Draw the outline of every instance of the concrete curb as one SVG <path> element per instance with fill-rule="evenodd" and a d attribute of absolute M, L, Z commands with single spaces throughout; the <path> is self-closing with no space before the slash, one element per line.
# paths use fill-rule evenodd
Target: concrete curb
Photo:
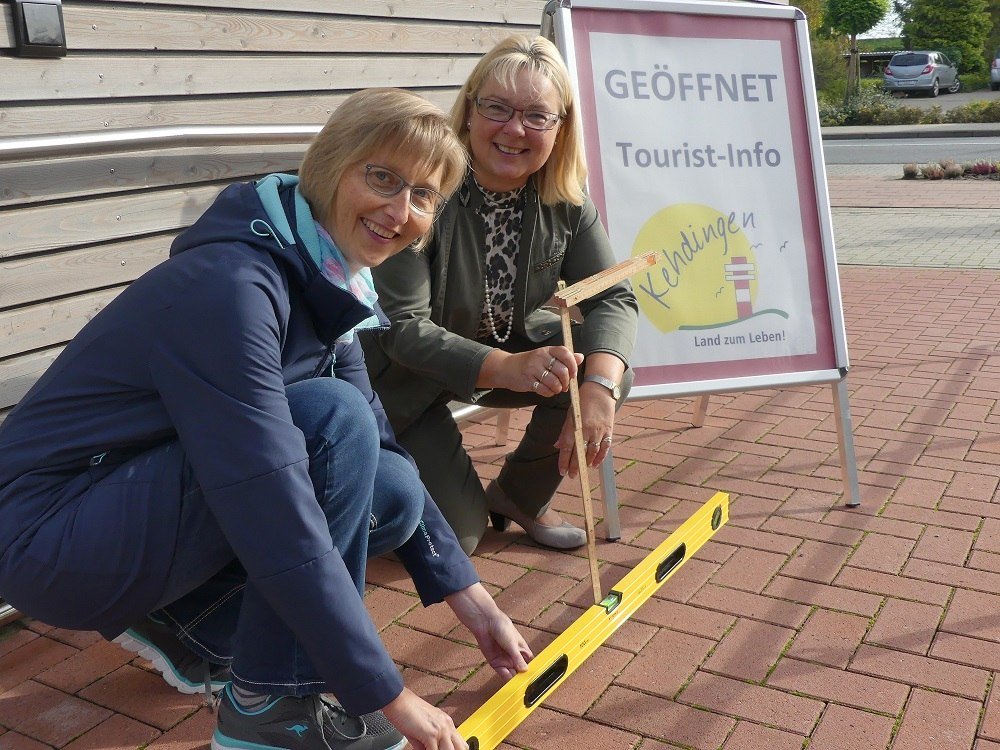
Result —
<path fill-rule="evenodd" d="M 911 125 L 881 126 L 842 126 L 821 128 L 822 140 L 879 139 L 933 138 L 948 137 L 983 137 L 1000 136 L 1000 123 L 947 123 L 943 124 Z"/>

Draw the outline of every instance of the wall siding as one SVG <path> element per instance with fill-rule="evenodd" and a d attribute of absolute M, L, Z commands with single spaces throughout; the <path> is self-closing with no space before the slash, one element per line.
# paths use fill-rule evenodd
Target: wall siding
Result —
<path fill-rule="evenodd" d="M 321 125 L 350 92 L 373 85 L 410 88 L 447 110 L 463 80 L 481 54 L 510 33 L 538 33 L 545 0 L 219 0 L 179 0 L 144 2 L 133 0 L 63 0 L 68 56 L 55 60 L 16 58 L 10 3 L 0 4 L 0 142 L 37 136 L 193 125 Z M 305 142 L 279 145 L 230 145 L 108 151 L 46 158 L 7 158 L 0 150 L 0 421 L 79 329 L 132 280 L 165 258 L 171 240 L 201 213 L 227 183 L 273 172 L 295 170 L 304 150 Z"/>
<path fill-rule="evenodd" d="M 11 4 L 0 2 L 0 145 L 39 136 L 198 125 L 321 125 L 351 91 L 375 85 L 411 88 L 447 111 L 460 85 L 481 54 L 509 33 L 538 33 L 546 0 L 63 0 L 68 56 L 53 61 L 15 57 Z M 0 150 L 0 422 L 75 333 L 133 279 L 165 258 L 171 239 L 196 219 L 227 183 L 297 168 L 305 142 L 279 145 L 231 145 L 136 148 L 45 157 L 11 157 Z"/>

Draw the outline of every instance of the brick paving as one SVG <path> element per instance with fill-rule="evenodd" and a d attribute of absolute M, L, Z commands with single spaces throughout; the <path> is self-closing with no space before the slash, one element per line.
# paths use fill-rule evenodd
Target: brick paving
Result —
<path fill-rule="evenodd" d="M 830 165 L 827 169 L 838 262 L 842 264 L 874 264 L 887 266 L 985 269 L 1000 268 L 1000 182 L 969 179 L 933 181 L 901 179 L 902 169 L 899 165 Z"/>
<path fill-rule="evenodd" d="M 713 396 L 704 427 L 690 427 L 693 404 L 688 398 L 627 403 L 618 422 L 615 460 L 623 525 L 622 541 L 598 544 L 604 585 L 616 581 L 717 490 L 731 492 L 731 521 L 509 738 L 503 748 L 700 749 L 843 750 L 1000 750 L 1000 690 L 993 688 L 1000 668 L 1000 359 L 996 354 L 1000 319 L 1000 216 L 994 187 L 979 184 L 900 182 L 891 167 L 830 168 L 830 183 L 852 367 L 848 380 L 863 503 L 857 510 L 843 507 L 830 387 L 806 387 Z M 71 633 L 26 620 L 0 630 L 0 750 L 148 748 L 190 750 L 207 748 L 214 717 L 196 698 L 180 696 L 150 673 L 148 665 L 90 633 Z M 369 609 L 411 687 L 462 720 L 499 686 L 463 628 L 441 607 L 423 610 L 398 563 L 382 559 L 370 567 Z M 538 651 L 579 615 L 588 598 L 587 565 L 582 555 L 541 551 L 519 534 L 490 532 L 476 558 L 483 579 Z M 484 478 L 495 476 L 505 448 L 494 446 L 490 420 L 466 427 L 467 440 Z M 556 502 L 561 511 L 580 515 L 579 490 L 567 481 Z M 511 437 L 516 440 L 526 415 L 515 412 Z M 946 211 L 928 211 L 930 203 L 952 205 Z"/>

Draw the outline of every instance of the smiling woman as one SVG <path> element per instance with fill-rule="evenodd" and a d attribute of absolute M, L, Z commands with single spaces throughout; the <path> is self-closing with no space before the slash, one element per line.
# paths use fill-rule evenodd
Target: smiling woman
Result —
<path fill-rule="evenodd" d="M 419 209 L 422 201 L 413 202 L 413 190 L 428 189 L 440 197 L 434 199 L 435 207 L 456 189 L 462 177 L 466 162 L 463 153 L 455 149 L 453 137 L 442 137 L 432 119 L 440 115 L 436 107 L 424 100 L 401 90 L 383 89 L 354 94 L 345 113 L 343 104 L 338 111 L 337 127 L 321 132 L 306 153 L 299 174 L 302 194 L 320 217 L 335 240 L 339 234 L 348 252 L 361 252 L 373 242 L 356 225 L 367 218 L 372 233 L 391 241 L 372 255 L 378 262 L 412 243 L 421 248 L 429 239 L 433 216 Z M 394 178 L 370 174 L 372 165 L 393 174 Z M 401 116 L 419 110 L 425 119 Z M 418 206 L 415 217 L 410 216 L 410 205 Z M 357 266 L 372 266 L 378 263 L 363 263 L 359 257 Z M 349 234 L 354 241 L 345 241 Z"/>
<path fill-rule="evenodd" d="M 571 284 L 611 267 L 616 259 L 592 202 L 584 195 L 586 168 L 579 135 L 580 123 L 568 72 L 555 45 L 540 37 L 514 36 L 499 43 L 479 61 L 462 88 L 451 111 L 452 126 L 469 150 L 472 165 L 459 191 L 438 217 L 435 232 L 424 253 L 405 251 L 386 260 L 374 273 L 381 300 L 393 323 L 388 331 L 364 338 L 370 373 L 400 440 L 413 455 L 431 494 L 470 555 L 484 536 L 488 516 L 498 530 L 505 530 L 512 519 L 542 546 L 565 549 L 584 545 L 586 535 L 549 506 L 563 476 L 575 474 L 581 460 L 596 467 L 611 451 L 616 409 L 628 392 L 632 376 L 627 367 L 635 334 L 637 302 L 627 281 L 579 305 L 585 321 L 573 331 L 575 355 L 563 342 L 558 315 L 544 308 L 561 279 Z M 531 406 L 533 416 L 522 441 L 506 460 L 500 474 L 484 491 L 447 404 L 455 399 L 498 407 Z M 575 456 L 569 387 L 578 378 L 586 455 Z"/>
<path fill-rule="evenodd" d="M 369 268 L 428 238 L 437 206 L 462 180 L 467 157 L 442 111 L 412 93 L 384 89 L 359 92 L 343 101 L 305 154 L 299 178 L 283 173 L 227 187 L 194 225 L 174 239 L 170 258 L 132 283 L 85 326 L 0 427 L 0 595 L 23 613 L 58 627 L 96 631 L 146 658 L 181 692 L 222 691 L 212 750 L 314 748 L 341 750 L 398 750 L 409 741 L 414 747 L 465 747 L 449 716 L 406 689 L 362 602 L 367 558 L 392 551 L 405 563 L 425 604 L 447 601 L 504 679 L 526 669 L 527 645 L 489 595 L 395 437 L 371 388 L 355 331 L 386 322 L 375 303 Z M 288 727 L 307 740 L 290 744 Z M 370 724 L 362 716 L 382 710 Z"/>

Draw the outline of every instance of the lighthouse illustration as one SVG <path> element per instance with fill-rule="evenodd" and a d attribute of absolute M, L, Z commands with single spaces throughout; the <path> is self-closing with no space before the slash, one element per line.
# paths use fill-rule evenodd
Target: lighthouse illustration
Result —
<path fill-rule="evenodd" d="M 747 262 L 746 256 L 733 256 L 730 263 L 724 265 L 725 277 L 726 281 L 732 281 L 734 285 L 735 296 L 737 308 L 737 319 L 741 320 L 751 317 L 753 313 L 750 284 L 755 278 L 754 264 Z"/>

